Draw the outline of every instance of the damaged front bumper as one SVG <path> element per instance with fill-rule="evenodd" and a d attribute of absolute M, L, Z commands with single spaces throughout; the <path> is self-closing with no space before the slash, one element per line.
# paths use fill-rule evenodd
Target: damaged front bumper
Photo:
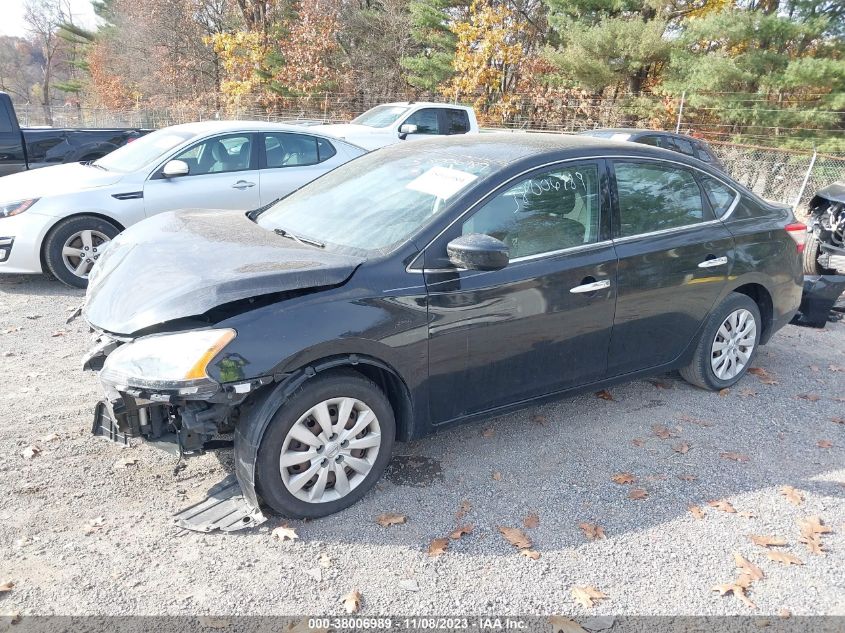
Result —
<path fill-rule="evenodd" d="M 253 389 L 268 383 L 273 379 L 259 379 L 235 385 L 221 385 L 215 394 L 188 396 L 176 390 L 151 390 L 114 384 L 103 378 L 101 373 L 100 378 L 106 395 L 95 407 L 91 434 L 128 446 L 134 438 L 139 438 L 180 458 L 222 448 L 235 447 L 235 462 L 239 462 L 237 442 L 221 439 L 221 435 L 232 434 L 240 416 L 240 406 Z M 242 482 L 240 476 L 232 475 L 209 490 L 207 499 L 178 513 L 175 518 L 177 525 L 186 529 L 205 532 L 216 530 L 231 531 L 254 526 L 267 520 L 262 512 L 252 477 Z M 100 371 L 109 353 L 131 339 L 117 339 L 106 334 L 99 334 L 95 339 L 95 344 L 83 360 L 84 369 Z"/>
<path fill-rule="evenodd" d="M 798 312 L 792 320 L 793 324 L 810 327 L 823 328 L 830 318 L 831 311 L 836 305 L 838 300 L 845 292 L 845 275 L 805 275 L 801 304 Z"/>

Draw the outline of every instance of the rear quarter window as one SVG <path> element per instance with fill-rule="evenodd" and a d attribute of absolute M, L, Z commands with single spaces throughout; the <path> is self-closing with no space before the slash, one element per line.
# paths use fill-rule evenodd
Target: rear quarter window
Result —
<path fill-rule="evenodd" d="M 685 139 L 679 138 L 675 138 L 674 140 L 679 152 L 691 156 L 695 156 L 692 143 Z"/>
<path fill-rule="evenodd" d="M 723 216 L 729 209 L 733 203 L 737 195 L 735 191 L 723 183 L 709 176 L 701 176 L 701 184 L 703 189 L 717 218 Z"/>
<path fill-rule="evenodd" d="M 446 125 L 445 133 L 448 135 L 457 134 L 464 134 L 469 132 L 470 126 L 468 113 L 464 110 L 452 109 L 445 109 Z"/>
<path fill-rule="evenodd" d="M 9 111 L 8 106 L 4 103 L 0 102 L 0 133 L 10 133 L 14 131 L 14 127 L 12 123 L 11 113 Z"/>

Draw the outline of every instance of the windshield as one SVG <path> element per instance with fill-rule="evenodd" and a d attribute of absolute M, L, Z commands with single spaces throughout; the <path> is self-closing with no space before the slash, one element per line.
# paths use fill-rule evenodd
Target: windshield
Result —
<path fill-rule="evenodd" d="M 280 201 L 258 217 L 257 224 L 269 230 L 283 229 L 288 234 L 325 243 L 369 251 L 389 249 L 408 239 L 415 232 L 445 210 L 458 193 L 482 177 L 494 171 L 496 166 L 487 161 L 434 153 L 376 151 L 339 167 Z"/>
<path fill-rule="evenodd" d="M 141 168 L 160 157 L 169 150 L 196 136 L 194 133 L 166 128 L 146 135 L 117 149 L 94 162 L 94 164 L 110 171 L 125 172 L 131 172 Z"/>
<path fill-rule="evenodd" d="M 383 128 L 389 126 L 399 119 L 409 108 L 405 106 L 382 105 L 373 108 L 362 114 L 352 121 L 353 124 L 363 125 L 375 128 Z"/>

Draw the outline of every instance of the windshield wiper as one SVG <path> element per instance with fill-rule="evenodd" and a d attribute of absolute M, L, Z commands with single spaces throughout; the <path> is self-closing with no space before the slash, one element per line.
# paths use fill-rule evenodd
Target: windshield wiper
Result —
<path fill-rule="evenodd" d="M 325 244 L 319 241 L 297 235 L 285 230 L 286 229 L 277 228 L 273 231 L 278 235 L 291 239 L 299 243 L 304 244 L 312 245 L 320 248 L 324 248 Z"/>
<path fill-rule="evenodd" d="M 96 164 L 95 161 L 85 161 L 87 162 L 83 162 L 83 164 L 92 167 L 97 168 L 104 171 L 108 171 L 108 169 L 101 165 Z"/>

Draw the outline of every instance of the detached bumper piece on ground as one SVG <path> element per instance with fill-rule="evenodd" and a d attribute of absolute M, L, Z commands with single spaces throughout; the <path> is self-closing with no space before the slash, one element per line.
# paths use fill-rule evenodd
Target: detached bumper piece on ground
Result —
<path fill-rule="evenodd" d="M 799 311 L 791 322 L 796 325 L 819 328 L 823 328 L 830 319 L 832 311 L 845 312 L 845 301 L 840 299 L 845 291 L 845 275 L 806 275 L 804 279 L 804 288 Z"/>

